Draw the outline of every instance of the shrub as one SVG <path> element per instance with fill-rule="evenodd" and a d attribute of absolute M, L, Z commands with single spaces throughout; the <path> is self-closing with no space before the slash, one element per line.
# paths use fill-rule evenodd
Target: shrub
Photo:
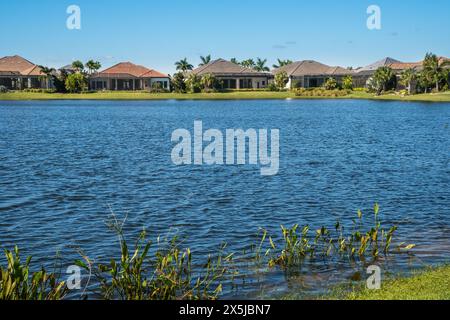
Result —
<path fill-rule="evenodd" d="M 278 72 L 275 76 L 274 83 L 278 90 L 282 90 L 285 89 L 286 86 L 289 81 L 289 79 L 288 74 L 284 71 L 280 72 Z"/>
<path fill-rule="evenodd" d="M 184 74 L 182 72 L 178 72 L 173 75 L 171 83 L 172 90 L 176 93 L 185 93 L 186 91 L 186 86 Z"/>
<path fill-rule="evenodd" d="M 341 97 L 349 95 L 351 92 L 348 90 L 340 90 L 336 89 L 332 90 L 327 90 L 323 88 L 299 88 L 295 90 L 295 95 L 301 97 Z"/>
<path fill-rule="evenodd" d="M 342 81 L 342 88 L 346 90 L 353 90 L 353 77 L 350 75 L 346 76 L 345 76 Z"/>
<path fill-rule="evenodd" d="M 68 290 L 66 286 L 65 282 L 59 282 L 56 275 L 47 273 L 43 268 L 38 272 L 31 274 L 30 269 L 31 257 L 28 257 L 23 264 L 20 257 L 19 249 L 16 246 L 13 252 L 5 250 L 5 254 L 7 262 L 7 266 L 4 270 L 0 265 L 0 300 L 60 300 L 66 295 Z"/>
<path fill-rule="evenodd" d="M 336 80 L 336 79 L 329 77 L 325 82 L 323 86 L 326 90 L 334 90 L 338 88 L 338 84 Z"/>
<path fill-rule="evenodd" d="M 269 83 L 267 87 L 267 91 L 271 91 L 276 92 L 274 91 L 279 91 L 278 87 L 274 84 L 276 83 L 270 82 L 272 83 Z"/>
<path fill-rule="evenodd" d="M 88 86 L 87 80 L 85 76 L 81 73 L 75 73 L 67 76 L 65 83 L 65 87 L 68 92 L 75 93 L 79 93 L 87 90 Z"/>
<path fill-rule="evenodd" d="M 6 87 L 2 85 L 1 87 L 0 85 L 0 93 L 5 93 L 9 92 L 8 88 L 6 88 Z"/>
<path fill-rule="evenodd" d="M 152 93 L 164 93 L 168 92 L 167 90 L 163 88 L 162 84 L 159 82 L 153 82 L 150 91 Z"/>
<path fill-rule="evenodd" d="M 194 74 L 190 74 L 186 80 L 186 87 L 188 92 L 191 93 L 197 93 L 201 92 L 202 85 L 201 84 L 201 78 Z"/>

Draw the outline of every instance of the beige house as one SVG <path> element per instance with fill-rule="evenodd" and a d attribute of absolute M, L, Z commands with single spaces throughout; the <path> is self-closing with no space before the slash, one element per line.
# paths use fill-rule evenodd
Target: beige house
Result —
<path fill-rule="evenodd" d="M 222 89 L 255 89 L 266 88 L 271 77 L 271 73 L 259 72 L 239 65 L 223 59 L 218 59 L 197 68 L 190 72 L 198 76 L 202 76 L 207 74 L 211 74 L 221 81 Z"/>
<path fill-rule="evenodd" d="M 29 61 L 17 55 L 13 56 L 7 56 L 0 59 L 0 86 L 3 86 L 11 90 L 20 90 L 30 88 L 46 88 L 50 86 L 50 84 L 46 83 L 45 76 L 42 72 L 40 67 Z"/>
<path fill-rule="evenodd" d="M 95 90 L 144 90 L 151 91 L 157 83 L 160 88 L 170 91 L 170 79 L 168 75 L 139 65 L 136 65 L 130 62 L 121 62 L 105 70 L 91 76 L 89 81 L 90 89 Z"/>
<path fill-rule="evenodd" d="M 333 67 L 311 60 L 305 60 L 303 61 L 298 61 L 282 67 L 273 70 L 271 74 L 275 75 L 280 72 L 286 72 L 289 78 L 286 88 L 288 89 L 295 88 L 304 88 L 319 87 L 323 85 L 328 78 L 333 78 L 340 82 L 342 78 L 348 75 L 353 75 L 353 71 L 340 67 Z"/>

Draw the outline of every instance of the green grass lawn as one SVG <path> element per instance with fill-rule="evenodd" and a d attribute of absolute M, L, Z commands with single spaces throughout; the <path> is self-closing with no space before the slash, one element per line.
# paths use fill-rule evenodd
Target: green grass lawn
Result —
<path fill-rule="evenodd" d="M 331 295 L 331 299 L 364 300 L 450 300 L 450 266 L 444 266 L 436 268 L 431 268 L 421 271 L 415 272 L 411 277 L 389 279 L 383 282 L 380 290 L 356 289 L 350 293 L 335 293 Z"/>
<path fill-rule="evenodd" d="M 294 93 L 290 92 L 249 91 L 218 93 L 179 94 L 173 93 L 157 93 L 157 94 L 145 92 L 103 92 L 76 94 L 42 93 L 21 92 L 0 93 L 0 100 L 167 100 L 171 99 L 182 100 L 236 100 L 279 99 L 331 99 L 328 97 L 296 97 Z M 387 100 L 410 101 L 449 102 L 450 102 L 450 91 L 441 93 L 435 94 L 421 94 L 409 96 L 402 96 L 395 94 L 377 96 L 364 92 L 354 92 L 350 95 L 332 99 L 364 99 Z"/>

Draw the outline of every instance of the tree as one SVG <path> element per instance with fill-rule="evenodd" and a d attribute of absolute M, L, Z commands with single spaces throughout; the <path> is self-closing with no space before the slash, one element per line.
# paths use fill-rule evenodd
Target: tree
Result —
<path fill-rule="evenodd" d="M 440 82 L 447 79 L 448 75 L 448 71 L 443 67 L 448 64 L 448 62 L 440 63 L 439 59 L 436 55 L 431 53 L 427 53 L 423 62 L 423 71 L 428 79 L 432 80 L 435 85 L 435 90 L 439 92 L 439 86 Z"/>
<path fill-rule="evenodd" d="M 194 68 L 192 64 L 190 64 L 187 60 L 187 58 L 185 58 L 175 63 L 176 69 L 177 70 L 184 72 L 189 71 L 187 70 L 192 70 Z"/>
<path fill-rule="evenodd" d="M 78 73 L 83 71 L 84 69 L 84 65 L 81 61 L 77 60 L 72 63 L 72 67 L 74 68 L 77 73 L 78 71 Z"/>
<path fill-rule="evenodd" d="M 338 86 L 337 80 L 331 77 L 327 79 L 324 84 L 324 88 L 327 90 L 333 90 L 337 88 Z"/>
<path fill-rule="evenodd" d="M 191 93 L 197 93 L 201 91 L 201 79 L 195 74 L 191 73 L 186 80 L 186 83 L 187 91 Z"/>
<path fill-rule="evenodd" d="M 275 85 L 278 90 L 284 90 L 289 80 L 289 78 L 287 72 L 283 71 L 276 73 L 274 80 L 275 84 Z"/>
<path fill-rule="evenodd" d="M 353 77 L 350 75 L 346 75 L 342 80 L 342 88 L 346 90 L 353 90 Z"/>
<path fill-rule="evenodd" d="M 266 66 L 267 60 L 268 59 L 265 59 L 257 58 L 256 65 L 255 63 L 254 69 L 257 71 L 261 72 L 270 71 L 270 69 Z"/>
<path fill-rule="evenodd" d="M 380 81 L 373 76 L 369 78 L 366 83 L 366 86 L 369 92 L 371 92 L 375 93 L 379 95 L 383 89 L 383 86 Z"/>
<path fill-rule="evenodd" d="M 273 67 L 274 69 L 278 69 L 278 68 L 294 63 L 290 60 L 285 60 L 277 59 L 278 63 L 279 64 L 274 64 Z"/>
<path fill-rule="evenodd" d="M 74 93 L 79 93 L 83 91 L 87 90 L 88 84 L 87 85 L 87 80 L 84 74 L 80 73 L 75 73 L 67 76 L 65 83 L 66 90 L 69 92 Z"/>
<path fill-rule="evenodd" d="M 239 64 L 244 67 L 253 69 L 256 66 L 254 60 L 252 59 L 248 59 L 243 61 Z"/>
<path fill-rule="evenodd" d="M 389 67 L 379 67 L 375 72 L 373 77 L 376 82 L 380 84 L 380 86 L 377 91 L 378 96 L 381 92 L 380 89 L 384 91 L 388 91 L 389 89 L 393 87 L 393 83 L 395 83 L 395 75 L 391 68 Z"/>
<path fill-rule="evenodd" d="M 171 80 L 171 86 L 174 92 L 179 93 L 185 93 L 186 91 L 186 86 L 184 74 L 181 72 L 179 72 L 174 74 Z"/>
<path fill-rule="evenodd" d="M 209 64 L 211 61 L 211 55 L 207 55 L 206 57 L 202 56 L 200 56 L 201 62 L 199 65 L 199 66 L 203 66 Z"/>
<path fill-rule="evenodd" d="M 203 87 L 204 91 L 208 91 L 215 88 L 217 83 L 217 79 L 216 78 L 213 74 L 209 73 L 204 75 L 203 75 L 200 82 Z"/>
<path fill-rule="evenodd" d="M 417 76 L 416 71 L 412 68 L 408 68 L 402 72 L 400 78 L 400 82 L 408 88 L 408 94 L 411 95 L 412 91 L 412 82 L 416 80 Z"/>
<path fill-rule="evenodd" d="M 234 63 L 235 64 L 239 64 L 237 65 L 242 64 L 235 58 L 231 58 L 230 62 Z"/>
<path fill-rule="evenodd" d="M 42 73 L 44 74 L 43 79 L 45 80 L 46 84 L 46 88 L 49 89 L 49 81 L 51 77 L 53 77 L 55 70 L 54 68 L 51 68 L 43 66 L 39 66 L 39 69 L 40 67 Z"/>
<path fill-rule="evenodd" d="M 90 61 L 86 62 L 85 66 L 88 70 L 90 75 L 97 71 L 101 68 L 101 63 L 97 61 L 92 60 L 88 60 Z"/>

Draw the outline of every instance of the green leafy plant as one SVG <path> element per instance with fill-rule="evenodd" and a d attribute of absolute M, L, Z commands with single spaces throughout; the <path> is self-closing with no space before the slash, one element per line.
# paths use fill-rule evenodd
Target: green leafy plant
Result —
<path fill-rule="evenodd" d="M 139 300 L 209 300 L 216 299 L 222 290 L 222 281 L 227 274 L 228 270 L 223 264 L 232 260 L 232 255 L 224 256 L 222 249 L 215 258 L 209 256 L 206 262 L 196 269 L 193 264 L 191 249 L 180 249 L 178 240 L 175 236 L 164 245 L 160 245 L 158 237 L 158 245 L 150 255 L 152 244 L 146 240 L 146 232 L 142 230 L 133 249 L 129 248 L 122 229 L 122 225 L 116 222 L 112 225 L 119 238 L 121 253 L 120 260 L 111 259 L 110 264 L 95 264 L 90 258 L 84 257 L 84 261 L 77 261 L 77 265 L 92 272 L 100 285 L 99 295 L 104 299 Z"/>
<path fill-rule="evenodd" d="M 30 267 L 32 258 L 28 257 L 24 263 L 22 263 L 17 245 L 13 252 L 5 249 L 5 255 L 7 263 L 6 269 L 0 266 L 0 300 L 60 300 L 66 295 L 68 290 L 66 286 L 65 282 L 60 282 L 55 274 L 46 272 L 44 268 L 37 272 L 31 274 Z"/>

